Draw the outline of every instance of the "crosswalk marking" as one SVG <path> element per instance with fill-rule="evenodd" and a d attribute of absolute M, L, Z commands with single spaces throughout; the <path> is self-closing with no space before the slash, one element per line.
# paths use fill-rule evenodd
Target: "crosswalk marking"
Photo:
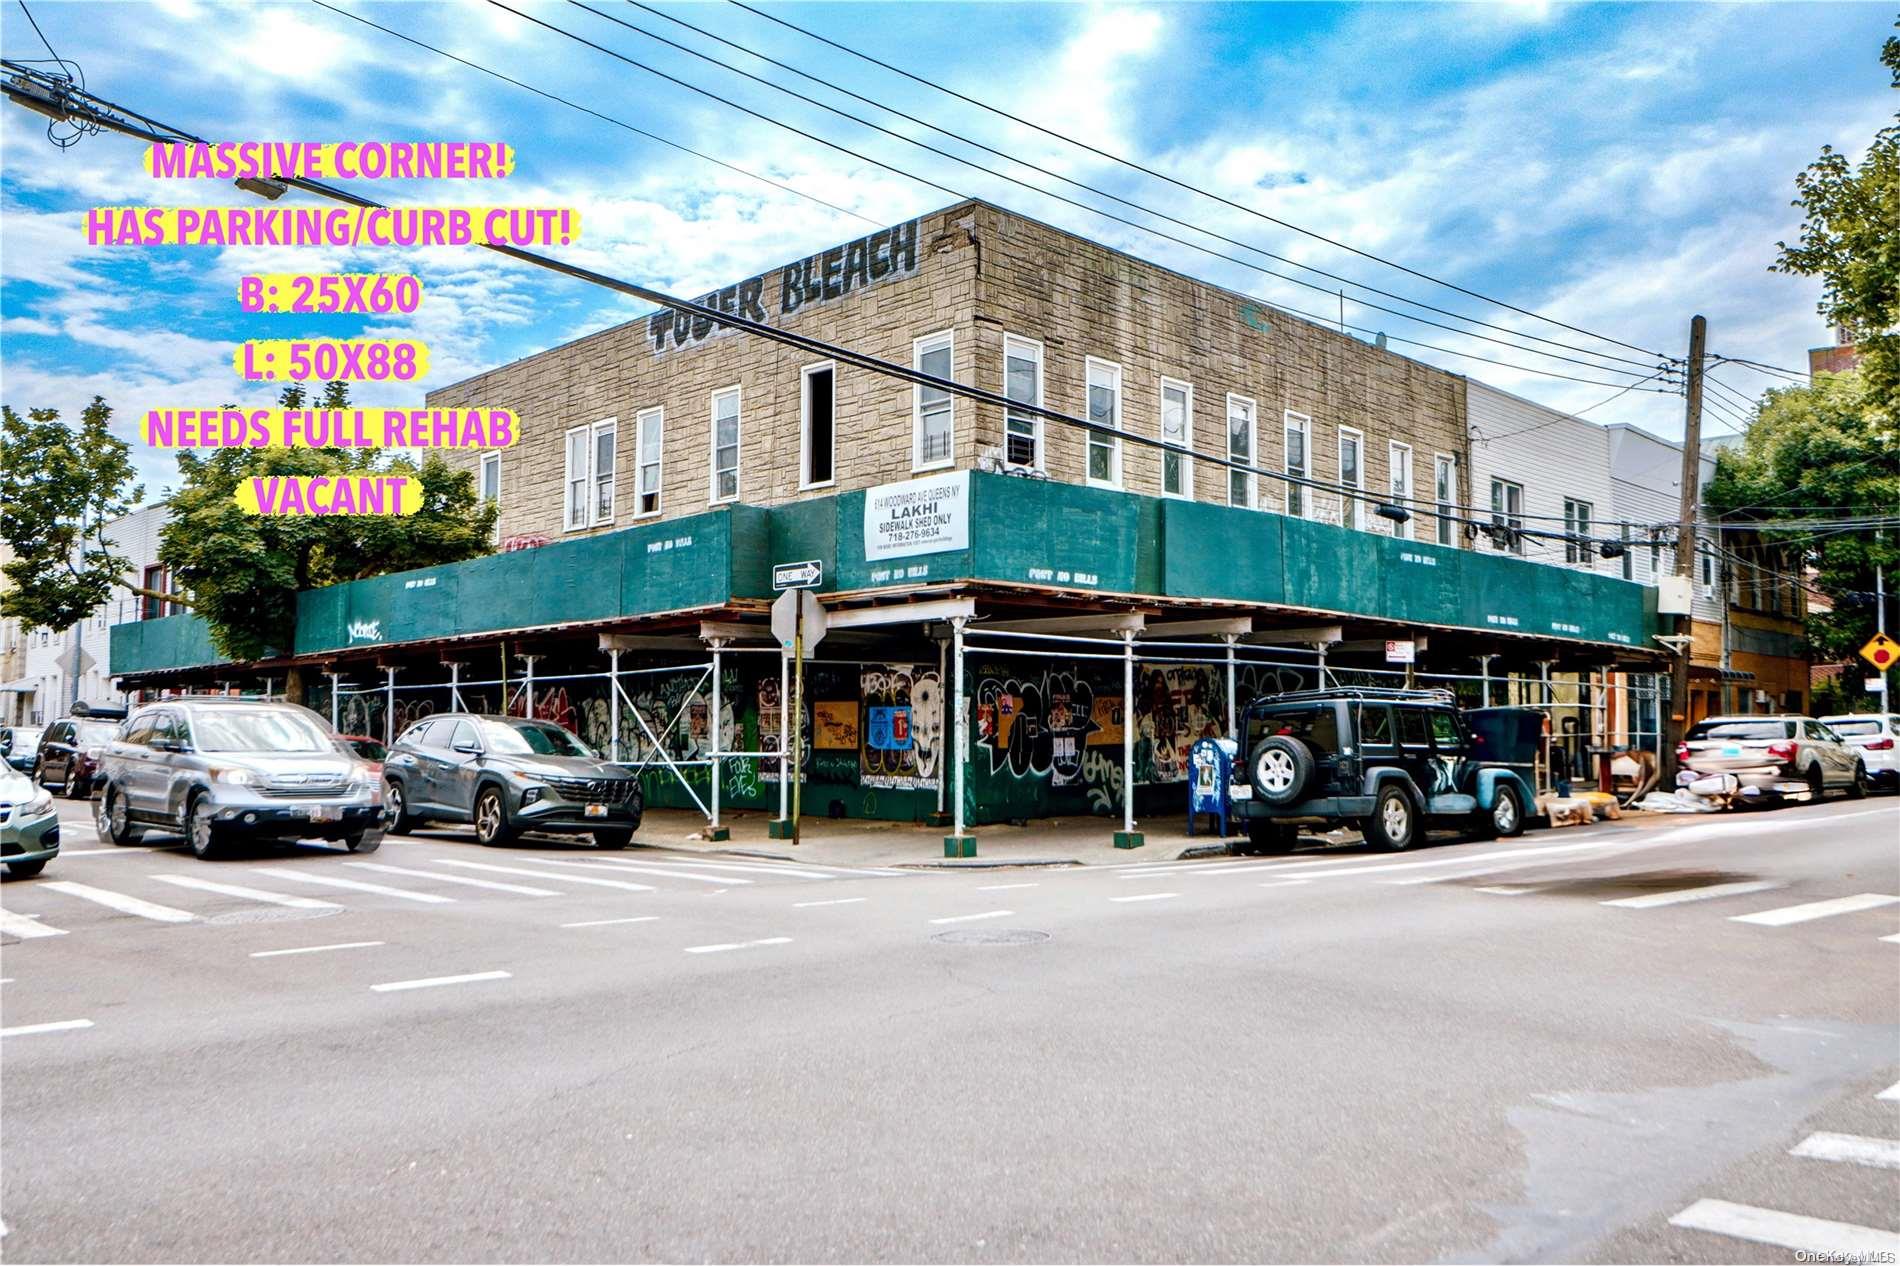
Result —
<path fill-rule="evenodd" d="M 980 886 L 975 890 L 979 891 L 995 891 L 1033 888 L 1039 886 L 1035 883 L 1014 883 L 1012 884 L 1004 884 Z"/>
<path fill-rule="evenodd" d="M 390 992 L 511 978 L 511 972 L 497 970 L 484 972 L 372 984 L 371 990 L 377 992 Z"/>
<path fill-rule="evenodd" d="M 1149 893 L 1120 897 L 1110 897 L 1109 901 L 1117 903 L 1137 902 L 1175 898 L 1181 894 L 1171 892 Z"/>
<path fill-rule="evenodd" d="M 1842 914 L 1873 909 L 1900 902 L 1900 896 L 1872 893 L 1863 893 L 1852 896 L 1774 909 L 1741 916 L 1731 916 L 1731 920 L 1765 926 L 1784 926 Z"/>
<path fill-rule="evenodd" d="M 795 908 L 802 908 L 862 903 L 868 899 L 861 897 L 855 897 L 792 903 Z"/>
<path fill-rule="evenodd" d="M 649 915 L 584 921 L 561 924 L 561 928 L 581 928 L 621 924 L 640 923 L 657 920 L 659 916 Z"/>
<path fill-rule="evenodd" d="M 1474 891 L 1492 895 L 1524 895 L 1537 890 L 1533 887 L 1519 886 L 1487 886 L 1475 888 Z"/>
<path fill-rule="evenodd" d="M 1672 1225 L 1805 1252 L 1855 1255 L 1859 1261 L 1877 1260 L 1871 1255 L 1900 1250 L 1900 1233 L 1717 1200 L 1701 1199 L 1669 1219 Z"/>
<path fill-rule="evenodd" d="M 1830 1132 L 1815 1132 L 1791 1150 L 1790 1154 L 1799 1157 L 1856 1164 L 1885 1169 L 1900 1169 L 1900 1140 Z"/>
<path fill-rule="evenodd" d="M 560 875 L 538 870 L 453 859 L 433 858 L 439 864 L 496 873 L 509 874 L 550 881 L 563 880 L 567 882 L 625 890 L 646 892 L 654 891 L 652 886 L 630 882 L 595 878 L 590 876 Z"/>
<path fill-rule="evenodd" d="M 995 910 L 987 912 L 955 916 L 936 918 L 929 920 L 933 924 L 944 924 L 1011 916 L 1015 912 L 1008 910 Z"/>
<path fill-rule="evenodd" d="M 441 874 L 380 863 L 360 862 L 345 862 L 344 865 L 379 872 L 421 878 L 433 881 L 533 896 L 557 896 L 562 894 L 554 890 L 469 877 Z"/>
<path fill-rule="evenodd" d="M 745 873 L 762 873 L 788 876 L 813 881 L 828 881 L 836 878 L 834 874 L 815 872 L 804 866 L 790 863 L 780 864 L 717 862 L 695 859 L 689 864 L 700 869 L 730 870 Z"/>
<path fill-rule="evenodd" d="M 1900 943 L 1900 933 L 1879 938 L 1883 943 Z"/>
<path fill-rule="evenodd" d="M 341 909 L 342 907 L 332 902 L 212 881 L 190 876 L 168 875 L 154 875 L 149 878 L 182 887 L 288 907 L 308 909 Z"/>
<path fill-rule="evenodd" d="M 644 875 L 692 880 L 721 886 L 746 885 L 753 883 L 752 879 L 728 875 L 711 875 L 695 871 L 668 868 L 614 859 L 602 859 L 582 861 L 551 858 L 536 858 L 538 864 L 570 867 L 621 870 Z"/>
<path fill-rule="evenodd" d="M 255 958 L 263 958 L 307 954 L 357 948 L 379 947 L 385 945 L 385 941 L 360 941 L 252 952 L 249 956 Z"/>
<path fill-rule="evenodd" d="M 685 948 L 684 952 L 694 954 L 721 952 L 747 948 L 769 946 L 790 943 L 793 938 L 785 937 L 773 937 L 740 942 L 705 945 Z"/>
<path fill-rule="evenodd" d="M 1645 909 L 1770 890 L 1781 887 L 1776 881 L 1753 881 L 1714 884 L 1599 902 L 1604 906 L 1634 909 Z"/>
<path fill-rule="evenodd" d="M 31 917 L 10 911 L 0 910 L 0 933 L 27 939 L 57 936 L 66 934 L 65 930 L 41 924 Z"/>
<path fill-rule="evenodd" d="M 92 1028 L 94 1023 L 89 1019 L 70 1020 L 0 1028 L 0 1038 L 21 1036 L 42 1033 Z"/>
<path fill-rule="evenodd" d="M 68 881 L 57 881 L 39 884 L 39 889 L 59 892 L 125 913 L 160 922 L 181 923 L 193 921 L 195 916 L 188 912 L 150 902 L 124 894 Z"/>
<path fill-rule="evenodd" d="M 451 904 L 455 899 L 435 894 L 414 892 L 390 886 L 310 873 L 285 868 L 269 871 L 273 877 L 316 885 L 364 892 L 431 904 Z"/>
<path fill-rule="evenodd" d="M 1878 1093 L 1875 1097 L 1880 1100 L 1895 1101 L 1900 1101 L 1900 1083 L 1896 1083 L 1885 1090 Z"/>
<path fill-rule="evenodd" d="M 1265 888 L 1274 888 L 1288 886 L 1298 886 L 1312 883 L 1310 879 L 1287 879 L 1260 883 L 1258 886 Z"/>

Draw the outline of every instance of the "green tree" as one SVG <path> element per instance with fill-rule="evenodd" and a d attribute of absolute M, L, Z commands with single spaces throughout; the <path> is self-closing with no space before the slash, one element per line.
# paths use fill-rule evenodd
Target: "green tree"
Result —
<path fill-rule="evenodd" d="M 96 395 L 75 427 L 63 421 L 54 409 L 31 409 L 24 418 L 9 407 L 0 406 L 0 536 L 15 556 L 3 569 L 12 586 L 0 598 L 0 615 L 20 618 L 30 627 L 66 630 L 106 602 L 131 564 L 112 550 L 103 532 L 108 522 L 124 514 L 142 497 L 143 487 L 134 485 L 129 443 L 110 433 L 111 407 Z"/>
<path fill-rule="evenodd" d="M 1822 279 L 1824 288 L 1819 310 L 1830 322 L 1846 329 L 1859 348 L 1869 401 L 1889 424 L 1900 424 L 1900 116 L 1895 124 L 1878 131 L 1857 169 L 1831 146 L 1824 146 L 1819 158 L 1795 178 L 1799 195 L 1792 204 L 1803 209 L 1806 216 L 1798 246 L 1781 242 L 1775 270 Z M 1893 87 L 1900 89 L 1900 38 L 1887 39 L 1880 58 L 1891 74 Z"/>

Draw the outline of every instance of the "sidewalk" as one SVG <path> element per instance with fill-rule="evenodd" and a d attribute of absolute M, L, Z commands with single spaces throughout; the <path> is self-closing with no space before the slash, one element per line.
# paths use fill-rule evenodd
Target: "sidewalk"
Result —
<path fill-rule="evenodd" d="M 1203 827 L 1199 835 L 1187 836 L 1185 815 L 1140 820 L 1137 825 L 1145 845 L 1131 850 L 1112 847 L 1119 819 L 1088 817 L 1037 820 L 1024 827 L 997 825 L 972 828 L 978 844 L 975 859 L 944 859 L 942 842 L 949 829 L 900 822 L 804 818 L 799 846 L 767 836 L 772 814 L 764 811 L 730 811 L 722 815 L 731 839 L 719 843 L 705 840 L 705 818 L 689 810 L 655 809 L 648 811 L 634 845 L 703 852 L 772 857 L 823 865 L 971 869 L 990 867 L 1050 865 L 1118 865 L 1176 860 L 1183 856 L 1220 855 L 1226 843 Z M 1669 815 L 1626 814 L 1620 823 L 1527 832 L 1523 842 L 1569 840 L 1606 825 L 1637 826 L 1650 819 L 1669 820 Z M 1305 836 L 1302 848 L 1360 845 L 1357 831 Z"/>

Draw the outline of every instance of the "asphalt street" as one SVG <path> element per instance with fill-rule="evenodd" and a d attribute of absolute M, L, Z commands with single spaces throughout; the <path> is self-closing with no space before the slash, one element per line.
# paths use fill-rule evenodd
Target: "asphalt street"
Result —
<path fill-rule="evenodd" d="M 617 854 L 541 841 L 489 850 L 452 831 L 395 839 L 362 858 L 311 845 L 205 864 L 172 847 L 114 849 L 69 805 L 66 852 L 41 875 L 0 889 L 0 1212 L 8 1261 L 888 1261 L 1793 1261 L 1796 1250 L 1900 1252 L 1900 799 L 1884 797 L 1737 815 L 1537 833 L 1497 843 L 1085 868 L 958 871 L 823 867 L 637 849 Z"/>

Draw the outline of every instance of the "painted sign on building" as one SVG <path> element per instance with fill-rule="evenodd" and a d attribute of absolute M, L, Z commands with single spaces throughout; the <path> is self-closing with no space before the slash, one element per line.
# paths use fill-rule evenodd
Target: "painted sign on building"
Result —
<path fill-rule="evenodd" d="M 866 492 L 864 504 L 864 556 L 871 561 L 966 549 L 969 544 L 969 472 L 960 471 L 875 487 Z"/>

